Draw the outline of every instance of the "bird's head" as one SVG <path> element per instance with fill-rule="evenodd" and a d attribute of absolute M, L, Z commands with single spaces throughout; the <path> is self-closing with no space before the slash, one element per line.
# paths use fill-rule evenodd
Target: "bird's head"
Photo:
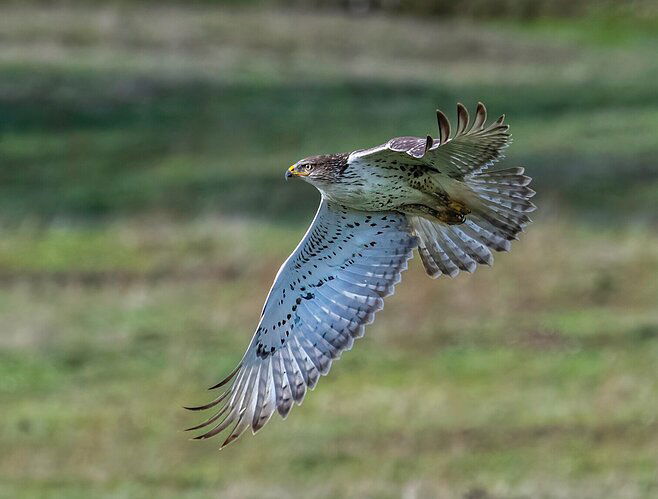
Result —
<path fill-rule="evenodd" d="M 333 154 L 329 155 L 310 156 L 301 160 L 289 167 L 285 174 L 285 178 L 298 177 L 318 187 L 333 183 L 338 182 L 343 172 L 347 166 L 347 154 Z"/>

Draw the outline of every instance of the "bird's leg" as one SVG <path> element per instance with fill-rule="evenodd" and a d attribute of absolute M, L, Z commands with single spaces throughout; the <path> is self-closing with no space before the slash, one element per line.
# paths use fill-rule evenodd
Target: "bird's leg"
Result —
<path fill-rule="evenodd" d="M 412 215 L 422 216 L 429 219 L 433 219 L 439 217 L 439 212 L 436 210 L 427 206 L 420 204 L 407 204 L 400 207 L 400 211 L 404 212 L 405 214 Z"/>
<path fill-rule="evenodd" d="M 405 213 L 422 216 L 431 220 L 438 220 L 449 225 L 455 225 L 463 223 L 466 217 L 471 211 L 462 203 L 448 198 L 444 206 L 438 206 L 438 209 L 419 204 L 414 204 L 404 205 L 401 210 Z"/>

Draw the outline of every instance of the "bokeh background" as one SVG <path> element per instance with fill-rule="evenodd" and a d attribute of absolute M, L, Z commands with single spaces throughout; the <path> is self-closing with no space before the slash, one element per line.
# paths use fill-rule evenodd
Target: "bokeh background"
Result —
<path fill-rule="evenodd" d="M 472 0 L 462 2 L 418 0 L 167 2 L 1 2 L 0 12 L 0 497 L 148 497 L 295 498 L 371 497 L 500 499 L 517 498 L 649 498 L 658 496 L 658 25 L 654 1 Z M 248 342 L 275 271 L 303 234 L 318 203 L 318 193 L 303 182 L 283 182 L 285 167 L 306 155 L 368 147 L 397 135 L 436 133 L 434 108 L 444 108 L 453 119 L 457 100 L 472 109 L 482 99 L 494 116 L 506 112 L 515 140 L 503 165 L 525 165 L 538 191 L 536 221 L 509 254 L 498 255 L 495 266 L 453 279 L 428 280 L 417 258 L 376 322 L 284 423 L 276 416 L 256 438 L 248 435 L 219 453 L 219 441 L 191 442 L 182 429 L 201 420 L 180 406 L 208 401 L 206 388 L 234 368 Z"/>

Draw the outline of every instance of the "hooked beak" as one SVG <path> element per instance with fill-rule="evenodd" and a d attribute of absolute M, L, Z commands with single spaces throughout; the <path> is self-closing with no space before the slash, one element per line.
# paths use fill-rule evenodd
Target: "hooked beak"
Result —
<path fill-rule="evenodd" d="M 285 178 L 286 180 L 292 177 L 301 177 L 309 175 L 307 174 L 309 173 L 297 170 L 296 169 L 296 165 L 291 165 L 285 173 Z"/>

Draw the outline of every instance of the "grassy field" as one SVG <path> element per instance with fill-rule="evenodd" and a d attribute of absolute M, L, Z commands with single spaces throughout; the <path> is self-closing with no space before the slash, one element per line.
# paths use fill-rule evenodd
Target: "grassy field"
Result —
<path fill-rule="evenodd" d="M 658 105 L 655 25 L 589 20 L 485 23 L 212 8 L 139 7 L 26 7 L 13 4 L 0 15 L 0 444 L 0 497 L 372 497 L 501 499 L 540 498 L 649 498 L 658 495 L 658 185 Z M 218 452 L 219 441 L 191 442 L 181 430 L 199 420 L 179 407 L 206 400 L 204 389 L 231 370 L 243 352 L 276 269 L 302 235 L 318 200 L 311 187 L 282 179 L 286 166 L 307 154 L 345 150 L 377 144 L 394 135 L 435 133 L 434 107 L 453 109 L 457 99 L 471 106 L 482 99 L 494 114 L 507 113 L 515 139 L 505 164 L 526 164 L 539 192 L 537 221 L 510 254 L 498 256 L 495 267 L 451 280 L 426 279 L 417 258 L 374 325 L 285 422 L 275 417 L 262 432 Z"/>

